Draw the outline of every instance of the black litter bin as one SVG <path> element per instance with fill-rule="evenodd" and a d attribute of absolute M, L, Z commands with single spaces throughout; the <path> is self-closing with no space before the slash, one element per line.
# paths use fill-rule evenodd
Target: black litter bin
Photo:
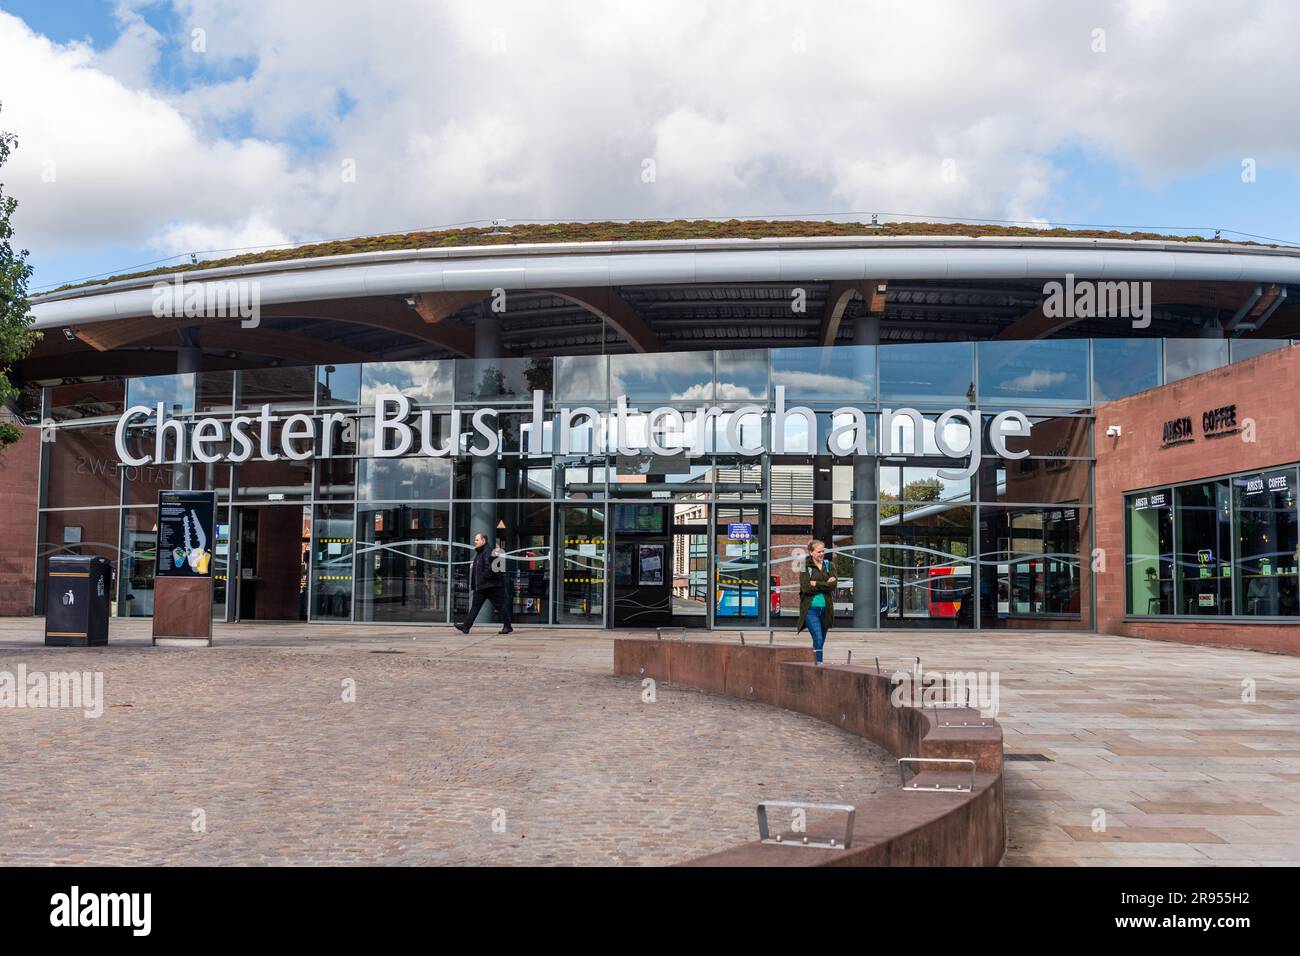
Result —
<path fill-rule="evenodd" d="M 95 556 L 56 556 L 49 559 L 46 589 L 45 644 L 55 646 L 90 646 L 107 644 L 112 576 L 112 565 L 106 558 Z"/>

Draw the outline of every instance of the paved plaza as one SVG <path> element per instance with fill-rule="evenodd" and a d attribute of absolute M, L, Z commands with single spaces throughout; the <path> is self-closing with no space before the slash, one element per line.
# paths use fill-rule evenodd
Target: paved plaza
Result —
<path fill-rule="evenodd" d="M 0 620 L 0 670 L 99 670 L 107 681 L 104 717 L 86 720 L 79 712 L 0 709 L 0 863 L 665 863 L 754 838 L 753 804 L 765 797 L 858 801 L 873 790 L 897 786 L 891 759 L 856 737 L 793 713 L 661 685 L 654 704 L 643 703 L 641 684 L 611 677 L 613 631 L 520 630 L 506 638 L 485 627 L 467 637 L 447 628 L 218 625 L 213 649 L 150 648 L 147 621 L 114 622 L 109 649 L 44 649 L 39 619 Z M 903 656 L 920 654 L 924 669 L 996 671 L 1007 750 L 1008 865 L 1300 865 L 1300 658 L 1106 636 L 1023 632 L 837 633 L 830 638 L 828 660 L 898 667 Z M 355 681 L 356 701 L 344 702 L 345 681 Z"/>

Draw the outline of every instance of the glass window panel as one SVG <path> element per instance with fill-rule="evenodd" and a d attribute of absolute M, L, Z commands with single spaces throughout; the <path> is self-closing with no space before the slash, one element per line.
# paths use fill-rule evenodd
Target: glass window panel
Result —
<path fill-rule="evenodd" d="M 1085 417 L 1054 416 L 1050 417 L 1027 415 L 1031 425 L 1031 434 L 1025 437 L 1009 436 L 1004 441 L 1008 451 L 1016 454 L 1027 451 L 1031 456 L 1056 457 L 1091 457 L 1091 420 Z M 982 427 L 984 436 L 984 456 L 995 455 L 989 436 L 993 415 L 985 415 Z"/>
<path fill-rule="evenodd" d="M 1215 481 L 1175 489 L 1178 550 L 1176 564 L 1176 613 L 1192 615 L 1228 615 L 1233 613 L 1233 601 L 1231 511 L 1231 491 L 1228 481 Z"/>
<path fill-rule="evenodd" d="M 1161 343 L 1159 339 L 1137 338 L 1092 339 L 1093 383 L 1093 401 L 1097 404 L 1118 399 L 1156 387 L 1160 384 L 1161 370 Z"/>
<path fill-rule="evenodd" d="M 970 501 L 973 478 L 961 479 L 941 478 L 938 473 L 940 469 L 935 467 L 901 466 L 890 462 L 880 464 L 878 492 L 882 507 L 882 514 L 897 515 L 900 510 L 899 502 L 905 505 L 916 503 Z"/>
<path fill-rule="evenodd" d="M 358 527 L 356 620 L 422 623 L 446 623 L 448 619 L 450 552 L 449 504 L 366 504 L 358 506 Z"/>
<path fill-rule="evenodd" d="M 1285 469 L 1233 478 L 1232 482 L 1237 518 L 1237 550 L 1233 575 L 1235 583 L 1237 613 L 1249 616 L 1297 616 L 1300 612 L 1297 587 L 1300 568 L 1300 545 L 1297 538 L 1296 474 L 1294 469 Z"/>
<path fill-rule="evenodd" d="M 832 348 L 792 348 L 771 350 L 772 386 L 784 386 L 787 405 L 797 402 L 833 402 L 846 404 L 873 400 L 876 396 L 876 349 L 872 346 L 839 346 Z"/>
<path fill-rule="evenodd" d="M 986 341 L 977 343 L 979 367 L 980 397 L 981 402 L 1046 404 L 1063 403 L 1087 405 L 1089 398 L 1088 363 L 1088 339 L 1052 339 L 1033 341 Z"/>
<path fill-rule="evenodd" d="M 554 358 L 555 398 L 556 402 L 572 402 L 577 403 L 602 402 L 608 399 L 608 360 L 606 356 L 595 355 L 591 356 L 564 356 Z"/>
<path fill-rule="evenodd" d="M 770 507 L 770 574 L 773 579 L 777 598 L 771 612 L 771 624 L 775 627 L 795 628 L 800 604 L 799 581 L 802 565 L 807 555 L 807 546 L 811 539 L 817 536 L 813 523 L 814 507 L 810 500 L 772 500 Z"/>
<path fill-rule="evenodd" d="M 527 445 L 533 428 L 531 414 L 505 412 L 483 418 L 483 427 L 490 428 L 495 420 L 498 451 L 505 453 L 522 453 L 528 451 Z M 484 450 L 488 449 L 488 440 L 474 424 L 473 415 L 464 410 L 460 417 L 459 449 L 464 456 L 475 449 Z M 439 432 L 435 440 L 438 448 L 443 444 L 442 429 L 449 426 L 449 416 L 438 416 L 443 420 L 439 424 Z M 547 446 L 543 432 L 543 450 Z"/>
<path fill-rule="evenodd" d="M 127 379 L 127 405 L 154 407 L 161 401 L 165 407 L 164 412 L 174 418 L 190 414 L 194 410 L 195 374 L 184 374 L 157 376 Z"/>
<path fill-rule="evenodd" d="M 879 350 L 879 383 L 880 401 L 896 407 L 901 403 L 925 403 L 960 405 L 975 401 L 973 343 L 948 343 L 894 344 L 881 346 Z"/>
<path fill-rule="evenodd" d="M 284 458 L 273 460 L 254 459 L 237 465 L 235 471 L 235 495 L 242 500 L 269 502 L 303 500 L 309 497 L 312 489 L 313 463 L 310 459 L 305 461 L 294 461 Z M 280 448 L 280 432 L 284 422 L 277 422 L 271 428 L 271 448 Z M 255 452 L 261 443 L 255 442 L 254 446 Z"/>
<path fill-rule="evenodd" d="M 448 404 L 452 401 L 453 361 L 430 361 L 367 363 L 363 366 L 361 382 L 361 405 L 372 409 L 377 393 L 399 393 L 408 397 L 414 406 L 423 408 L 439 404 Z"/>
<path fill-rule="evenodd" d="M 613 471 L 608 465 L 608 460 L 603 457 L 591 457 L 576 456 L 554 458 L 559 488 L 556 496 L 568 499 L 603 499 L 606 494 L 606 482 L 612 479 Z"/>
<path fill-rule="evenodd" d="M 657 400 L 670 400 L 676 402 L 706 402 L 714 400 L 713 369 L 713 352 L 676 352 L 674 353 L 626 354 L 610 356 L 611 401 L 625 395 L 630 402 Z"/>
<path fill-rule="evenodd" d="M 316 405 L 321 408 L 342 406 L 346 407 L 357 406 L 360 396 L 361 365 L 357 364 L 317 365 Z"/>
<path fill-rule="evenodd" d="M 311 592 L 312 620 L 351 620 L 353 585 L 353 552 L 354 548 L 353 505 L 343 505 L 319 505 L 314 508 L 312 535 L 313 558 L 311 572 L 312 583 Z"/>
<path fill-rule="evenodd" d="M 942 455 L 935 436 L 938 415 L 922 415 L 923 432 L 919 444 L 916 439 L 916 427 L 910 415 L 895 415 L 890 425 L 888 434 L 882 442 L 889 456 L 910 456 L 921 455 L 938 457 Z M 972 447 L 970 426 L 962 419 L 949 419 L 945 426 L 943 437 L 951 450 L 966 449 Z M 874 427 L 882 427 L 878 421 Z"/>
<path fill-rule="evenodd" d="M 530 402 L 534 389 L 545 392 L 549 400 L 552 390 L 552 360 L 548 358 L 513 358 L 461 359 L 455 363 L 456 386 L 455 393 L 457 403 L 490 402 Z"/>
<path fill-rule="evenodd" d="M 315 387 L 315 366 L 289 366 L 241 370 L 236 377 L 236 404 L 239 409 L 255 409 L 269 403 L 274 409 L 306 409 L 313 406 Z"/>
<path fill-rule="evenodd" d="M 114 507 L 61 512 L 41 512 L 38 517 L 38 538 L 36 560 L 38 613 L 42 613 L 44 606 L 44 591 L 49 557 L 71 555 L 102 556 L 113 564 L 115 574 L 122 569 L 121 556 L 118 551 L 120 511 Z M 111 612 L 116 615 L 116 597 Z M 7 587 L 14 588 L 13 582 L 6 582 Z"/>
<path fill-rule="evenodd" d="M 610 495 L 621 498 L 636 497 L 672 498 L 687 495 L 708 497 L 712 493 L 713 467 L 710 458 L 700 458 L 688 460 L 679 456 L 671 458 L 646 454 L 638 456 L 618 456 L 614 458 L 615 466 L 614 480 L 610 487 Z"/>
<path fill-rule="evenodd" d="M 362 501 L 407 501 L 450 498 L 453 465 L 451 459 L 418 456 L 402 458 L 362 458 L 357 460 L 358 486 L 358 499 Z"/>
<path fill-rule="evenodd" d="M 1168 488 L 1127 497 L 1127 527 L 1128 613 L 1138 616 L 1175 614 L 1175 565 L 1173 549 L 1173 494 Z"/>
<path fill-rule="evenodd" d="M 1168 384 L 1228 364 L 1228 339 L 1174 339 L 1164 339 L 1165 380 Z"/>
<path fill-rule="evenodd" d="M 1087 509 L 1068 507 L 1042 508 L 985 508 L 980 511 L 979 603 L 981 628 L 1016 627 L 1080 627 L 1090 614 L 1084 607 L 1085 577 L 1089 572 L 1082 549 L 1089 532 L 1086 521 Z"/>
<path fill-rule="evenodd" d="M 768 394 L 768 351 L 761 349 L 739 350 L 717 351 L 717 372 L 716 399 L 721 402 L 757 400 L 765 404 Z"/>
<path fill-rule="evenodd" d="M 430 433 L 426 437 L 422 431 L 423 415 L 414 415 L 406 422 L 413 429 L 412 451 L 421 452 L 425 437 L 433 448 L 440 450 L 449 446 L 455 448 L 455 440 L 450 437 L 452 416 L 448 414 L 439 414 L 429 409 Z M 373 417 L 363 417 L 358 420 L 356 453 L 361 457 L 373 455 L 375 450 L 375 426 Z M 395 441 L 394 434 L 390 432 L 387 437 L 388 448 L 393 448 Z M 341 429 L 338 434 L 343 435 L 345 443 L 342 447 L 346 447 L 347 434 Z"/>
<path fill-rule="evenodd" d="M 763 470 L 759 459 L 720 458 L 716 459 L 716 477 L 715 496 L 720 499 L 759 498 L 763 496 Z"/>
<path fill-rule="evenodd" d="M 234 406 L 234 371 L 209 371 L 199 373 L 197 379 L 196 411 L 203 414 L 219 413 L 232 411 Z"/>
<path fill-rule="evenodd" d="M 1068 503 L 1084 503 L 1090 500 L 1089 479 L 1092 463 L 1078 460 L 1025 458 L 1017 460 L 985 459 L 980 468 L 980 499 L 985 502 Z"/>
<path fill-rule="evenodd" d="M 456 499 L 487 498 L 494 497 L 504 499 L 551 498 L 553 494 L 553 466 L 548 459 L 503 456 L 498 458 L 463 458 L 455 463 L 455 495 Z"/>
<path fill-rule="evenodd" d="M 189 465 L 190 479 L 189 489 L 199 491 L 216 491 L 218 502 L 224 504 L 228 502 L 230 489 L 231 465 L 224 462 L 208 463 L 194 462 Z"/>
<path fill-rule="evenodd" d="M 356 483 L 359 460 L 354 458 L 332 458 L 328 459 L 318 458 L 316 462 L 315 474 L 316 486 L 315 497 L 319 499 L 337 499 L 350 500 L 354 498 L 356 491 Z"/>
<path fill-rule="evenodd" d="M 882 627 L 969 628 L 974 626 L 974 587 L 973 508 L 968 506 L 951 507 L 941 504 L 904 507 L 900 511 L 898 505 L 880 504 L 880 555 L 881 623 Z"/>
<path fill-rule="evenodd" d="M 1230 352 L 1230 361 L 1235 363 L 1291 345 L 1289 339 L 1276 340 L 1271 339 L 1238 338 L 1229 340 Z"/>
<path fill-rule="evenodd" d="M 549 503 L 488 501 L 457 504 L 454 511 L 453 576 L 454 616 L 459 621 L 467 614 L 470 602 L 469 568 L 475 553 L 472 542 L 476 531 L 487 529 L 490 541 L 494 539 L 505 555 L 506 597 L 511 603 L 511 617 L 515 623 L 548 623 L 549 617 L 551 562 L 551 507 Z M 488 623 L 486 606 L 477 622 L 482 626 Z M 500 620 L 494 607 L 491 620 Z"/>
<path fill-rule="evenodd" d="M 52 441 L 43 442 L 41 450 L 44 459 L 45 495 L 44 506 L 49 508 L 115 506 L 119 503 L 121 478 L 114 440 L 114 425 L 97 425 L 84 427 L 61 426 L 51 431 Z"/>
<path fill-rule="evenodd" d="M 156 563 L 157 508 L 126 508 L 121 510 L 121 549 L 120 560 L 117 564 L 118 596 L 118 615 L 125 617 L 147 617 L 153 615 L 154 579 Z"/>
<path fill-rule="evenodd" d="M 92 382 L 83 382 L 44 388 L 44 416 L 54 422 L 62 422 L 97 417 L 120 416 L 124 410 L 125 382 L 121 379 Z"/>
<path fill-rule="evenodd" d="M 713 418 L 711 433 L 706 435 L 705 450 L 721 452 L 736 452 L 744 449 L 754 451 L 768 447 L 768 420 L 766 415 L 759 413 L 738 414 L 734 412 L 727 412 Z M 693 420 L 682 433 L 665 437 L 662 433 L 656 436 L 662 446 L 689 448 L 695 432 Z M 760 455 L 752 455 L 755 461 L 759 460 Z"/>
<path fill-rule="evenodd" d="M 813 459 L 806 457 L 796 458 L 773 457 L 770 466 L 771 497 L 775 498 L 811 501 L 814 496 L 814 470 Z"/>

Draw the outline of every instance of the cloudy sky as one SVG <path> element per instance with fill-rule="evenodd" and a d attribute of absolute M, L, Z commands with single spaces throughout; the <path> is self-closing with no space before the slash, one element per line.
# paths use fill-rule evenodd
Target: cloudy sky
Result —
<path fill-rule="evenodd" d="M 1300 4 L 1290 1 L 1229 3 L 1195 0 L 1087 2 L 781 2 L 777 0 L 609 2 L 454 0 L 173 0 L 0 0 L 0 128 L 18 133 L 20 145 L 0 179 L 19 200 L 18 240 L 32 252 L 38 288 L 174 256 L 500 218 L 517 220 L 853 214 L 1226 229 L 1300 241 L 1300 130 L 1292 111 L 1300 83 Z"/>

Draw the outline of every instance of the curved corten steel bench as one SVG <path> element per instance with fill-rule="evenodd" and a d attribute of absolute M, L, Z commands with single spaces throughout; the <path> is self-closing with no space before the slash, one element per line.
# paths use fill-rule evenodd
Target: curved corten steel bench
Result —
<path fill-rule="evenodd" d="M 891 673 L 877 673 L 874 667 L 814 663 L 811 648 L 698 641 L 616 639 L 613 669 L 618 676 L 653 679 L 778 706 L 808 715 L 863 736 L 898 757 L 945 758 L 974 761 L 974 783 L 967 792 L 924 790 L 929 787 L 965 787 L 973 782 L 968 763 L 964 770 L 926 769 L 908 781 L 923 792 L 900 789 L 857 801 L 850 849 L 826 849 L 753 842 L 686 862 L 694 866 L 827 866 L 998 865 L 1005 849 L 1002 729 L 995 721 L 980 721 L 978 712 L 970 708 L 895 706 L 891 701 Z M 844 838 L 844 818 L 809 821 L 806 833 L 783 833 L 783 842 L 797 844 L 805 837 L 819 841 Z M 944 726 L 966 722 L 981 726 Z M 816 794 L 799 794 L 815 802 Z"/>

